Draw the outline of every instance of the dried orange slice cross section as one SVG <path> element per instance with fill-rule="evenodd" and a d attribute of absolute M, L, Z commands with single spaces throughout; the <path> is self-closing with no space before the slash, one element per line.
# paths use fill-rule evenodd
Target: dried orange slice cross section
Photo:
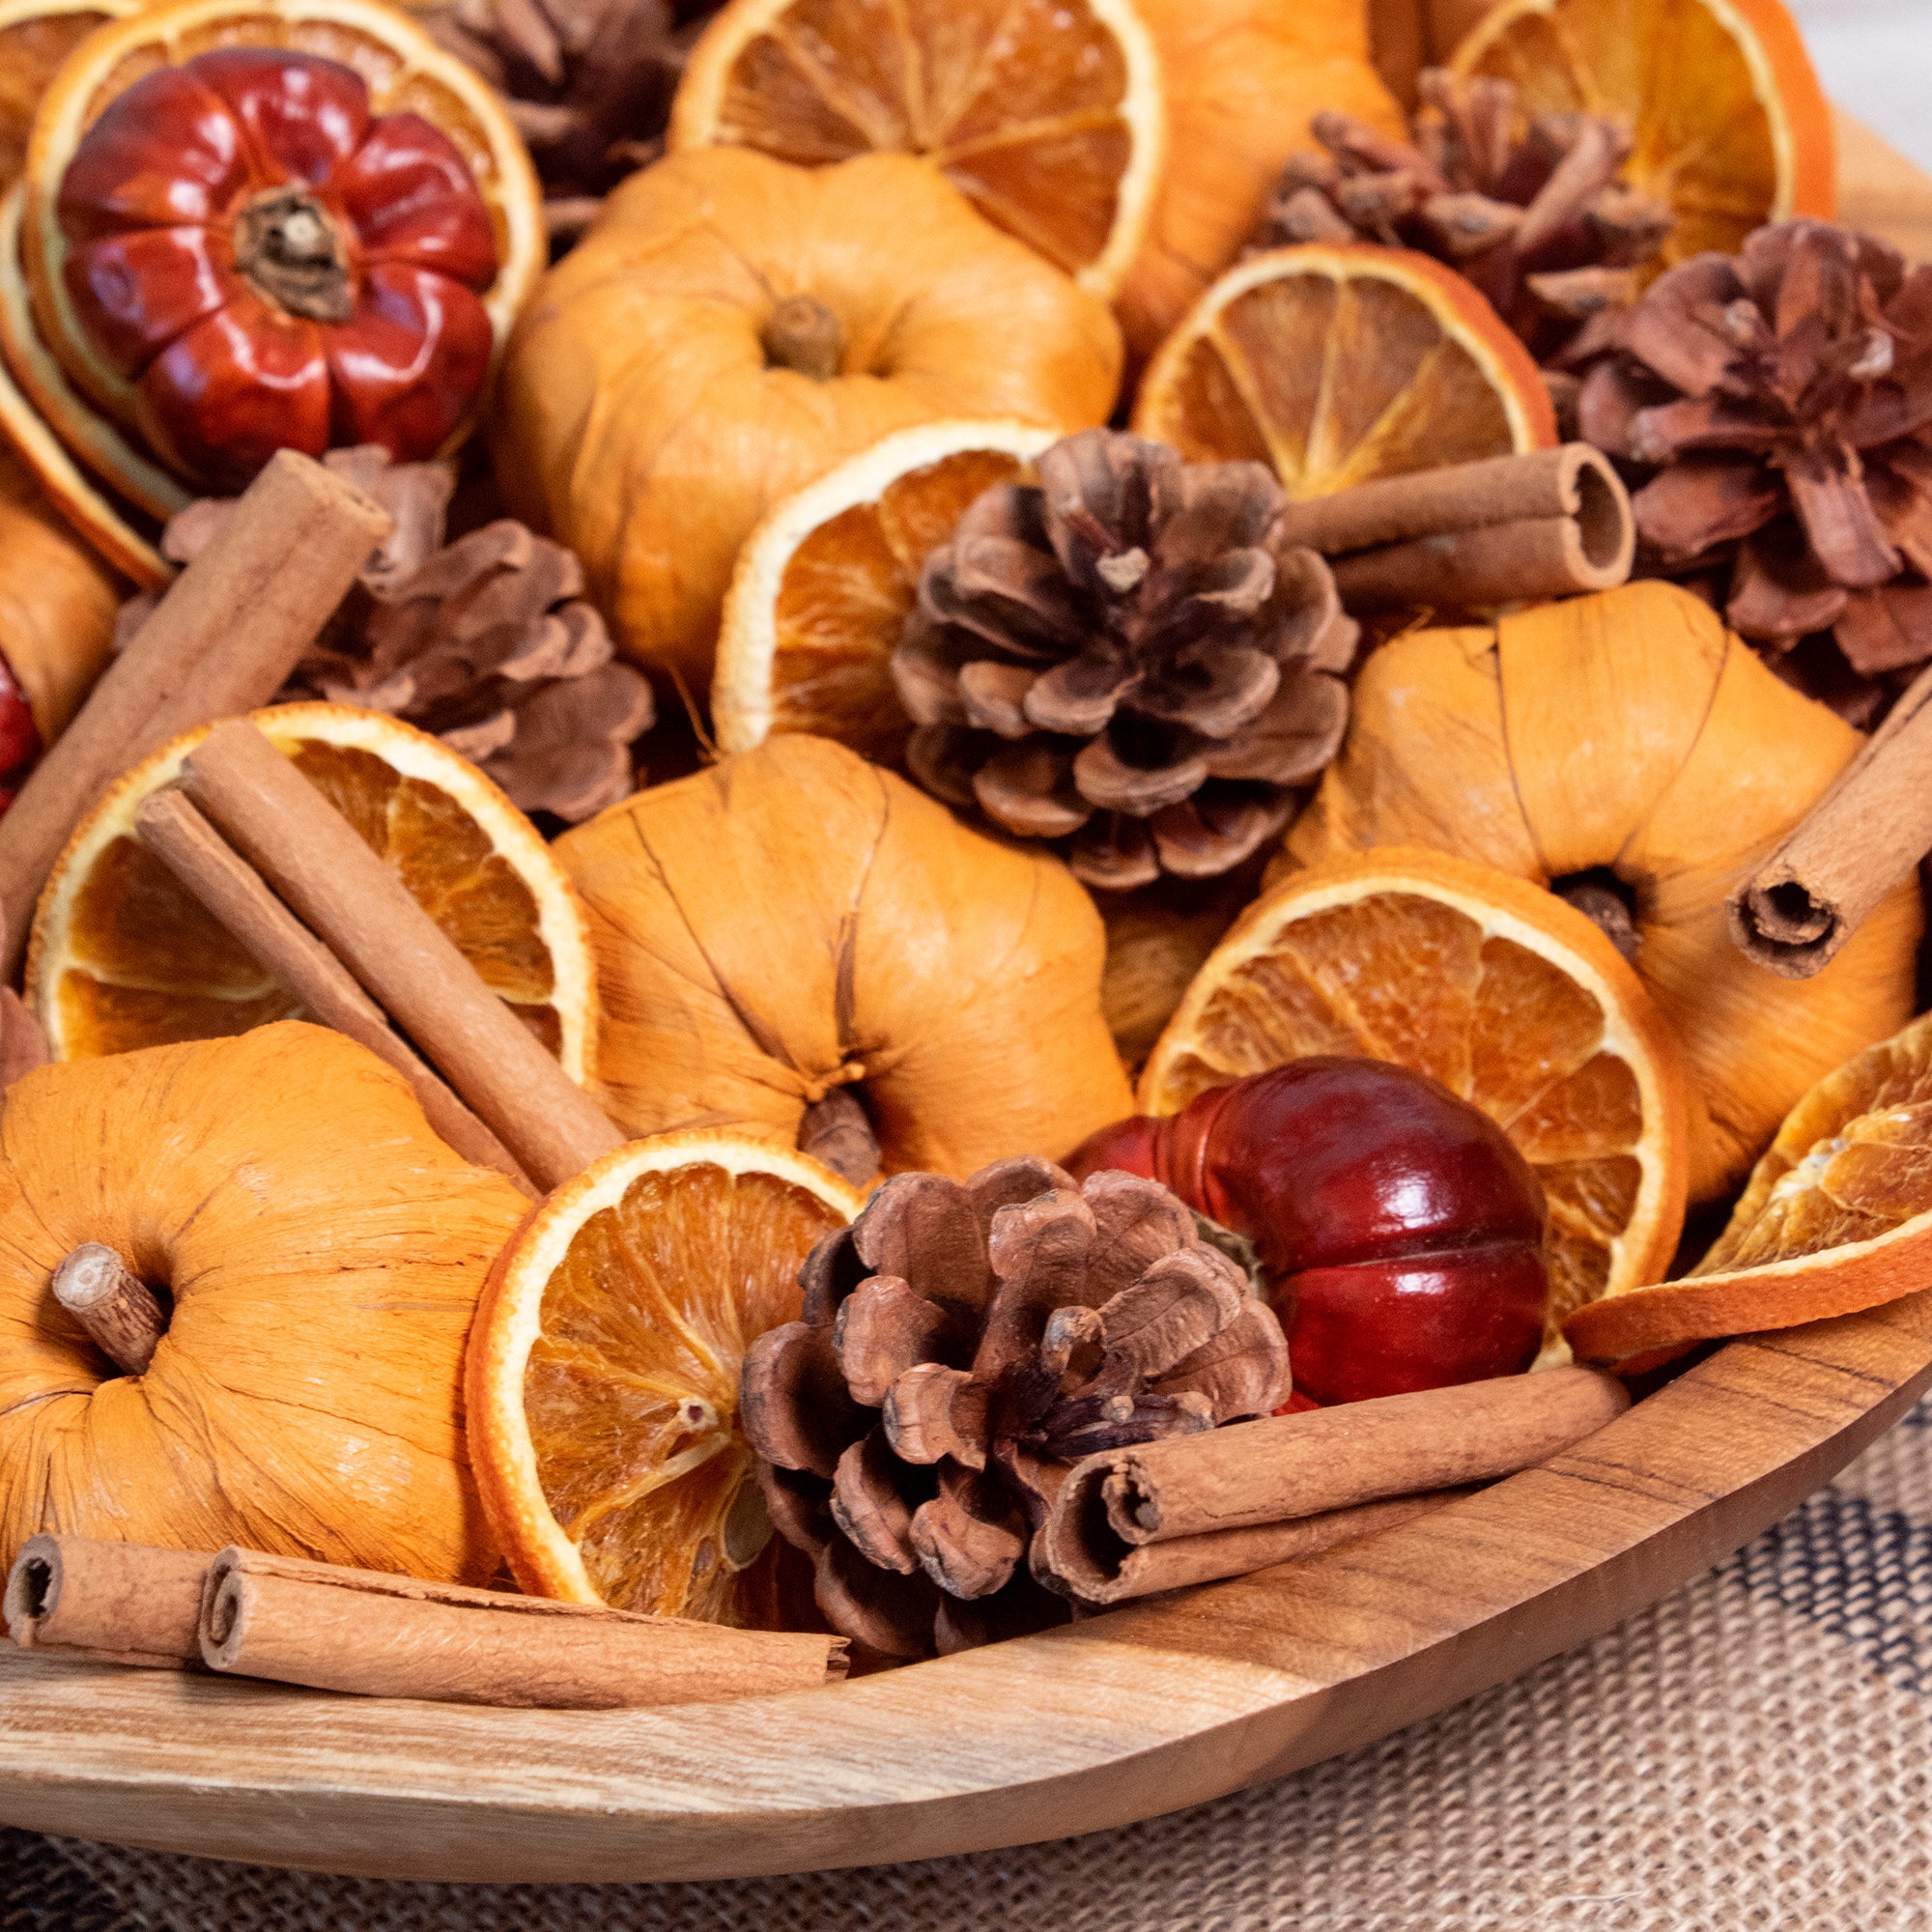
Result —
<path fill-rule="evenodd" d="M 384 0 L 162 0 L 101 27 L 75 47 L 60 68 L 36 114 L 24 169 L 29 194 L 22 258 L 43 337 L 77 382 L 100 406 L 125 418 L 134 415 L 134 385 L 108 366 L 78 323 L 62 273 L 68 247 L 54 212 L 62 178 L 83 135 L 116 96 L 161 65 L 180 64 L 221 46 L 272 47 L 330 59 L 355 71 L 367 87 L 373 114 L 418 113 L 450 139 L 468 164 L 491 217 L 497 246 L 497 275 L 482 298 L 499 342 L 548 261 L 538 179 L 504 101 L 472 68 L 436 44 L 422 27 Z"/>
<path fill-rule="evenodd" d="M 1458 46 L 1452 65 L 1461 75 L 1490 75 L 1515 82 L 1522 108 L 1529 114 L 1584 111 L 1611 119 L 1631 131 L 1634 145 L 1624 173 L 1634 187 L 1663 200 L 1677 217 L 1660 267 L 1710 250 L 1731 253 L 1761 223 L 1798 213 L 1830 218 L 1835 207 L 1835 154 L 1831 113 L 1794 20 L 1777 0 L 1504 0 Z"/>
<path fill-rule="evenodd" d="M 1293 875 L 1248 910 L 1204 966 L 1147 1064 L 1139 1094 L 1145 1111 L 1171 1115 L 1201 1092 L 1306 1055 L 1338 1054 L 1386 1060 L 1426 1073 L 1497 1121 L 1538 1173 L 1548 1204 L 1552 1326 L 1578 1305 L 1659 1279 L 1672 1257 L 1685 1211 L 1689 1143 L 1683 1075 L 1674 1038 L 1633 972 L 1590 920 L 1540 888 L 1488 867 L 1427 851 L 1384 848 Z"/>
<path fill-rule="evenodd" d="M 581 902 L 539 835 L 489 780 L 432 737 L 384 715 L 316 702 L 254 713 L 254 721 L 389 864 L 488 984 L 582 1084 L 595 1061 L 595 974 Z M 175 739 L 120 780 L 70 838 L 38 906 L 27 962 L 27 992 L 58 1059 L 84 1058 L 178 1040 L 227 1036 L 276 1019 L 306 1016 L 298 1000 L 270 978 L 135 837 L 132 819 L 142 800 L 176 777 L 203 731 Z"/>
<path fill-rule="evenodd" d="M 59 68 L 75 47 L 100 24 L 137 12 L 142 0 L 0 0 L 0 192 L 13 184 L 22 171 L 33 119 Z"/>
<path fill-rule="evenodd" d="M 1054 433 L 1018 422 L 929 423 L 890 436 L 773 508 L 742 549 L 725 604 L 711 696 L 719 747 L 727 753 L 750 750 L 774 732 L 808 732 L 836 739 L 882 764 L 898 762 L 909 726 L 892 683 L 889 661 L 916 603 L 921 569 L 928 553 L 948 540 L 960 514 L 983 490 L 1020 478 L 1030 460 L 1055 440 Z"/>
<path fill-rule="evenodd" d="M 1432 260 L 1409 251 L 1341 242 L 1272 250 L 1236 266 L 1216 281 L 1158 352 L 1145 377 L 1132 420 L 1137 434 L 1173 443 L 1195 462 L 1252 459 L 1271 465 L 1292 499 L 1315 498 L 1383 476 L 1554 445 L 1557 431 L 1548 390 L 1526 351 L 1471 284 Z"/>
<path fill-rule="evenodd" d="M 673 151 L 703 145 L 746 145 L 794 164 L 822 165 L 872 151 L 928 156 L 990 222 L 1027 242 L 1098 295 L 1112 296 L 1124 276 L 1145 233 L 1163 161 L 1164 125 L 1157 54 L 1130 0 L 734 0 L 708 27 L 691 55 L 673 106 L 668 141 Z"/>
<path fill-rule="evenodd" d="M 1578 1355 L 1610 1362 L 1719 1336 L 1786 1326 L 1869 1308 L 1932 1284 L 1932 1015 L 1925 1015 L 1827 1076 L 1793 1109 L 1751 1177 L 1721 1236 L 1689 1277 L 1603 1303 L 1573 1318 L 1569 1334 Z"/>
<path fill-rule="evenodd" d="M 635 1142 L 613 1151 L 553 1195 L 499 1258 L 478 1310 L 467 1368 L 469 1443 L 488 1519 L 521 1584 L 537 1595 L 723 1622 L 762 1622 L 768 1593 L 756 1560 L 773 1542 L 753 1473 L 756 1460 L 737 1422 L 740 1361 L 755 1337 L 800 1316 L 799 1270 L 816 1241 L 849 1223 L 863 1203 L 857 1191 L 808 1156 L 727 1133 L 694 1131 Z"/>

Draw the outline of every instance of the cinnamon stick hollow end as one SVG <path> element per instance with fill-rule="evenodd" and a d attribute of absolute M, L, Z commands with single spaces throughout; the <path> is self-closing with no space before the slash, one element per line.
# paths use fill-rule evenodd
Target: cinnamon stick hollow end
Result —
<path fill-rule="evenodd" d="M 3 1606 L 7 1627 L 19 1647 L 61 1657 L 154 1667 L 177 1667 L 199 1660 L 198 1618 L 203 1577 L 209 1560 L 206 1554 L 112 1540 L 44 1533 L 26 1540 L 7 1577 Z"/>

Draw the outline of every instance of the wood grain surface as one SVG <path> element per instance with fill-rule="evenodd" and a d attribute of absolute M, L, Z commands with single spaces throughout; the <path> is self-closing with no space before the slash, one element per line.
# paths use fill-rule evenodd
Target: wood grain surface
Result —
<path fill-rule="evenodd" d="M 396 1877 L 534 1881 L 703 1878 L 917 1859 L 1105 1828 L 1183 1806 L 1322 1759 L 1439 1710 L 1593 1636 L 1708 1567 L 1787 1512 L 1889 1425 L 1932 1380 L 1932 1295 L 1876 1312 L 1729 1345 L 1565 1457 L 1377 1538 L 1242 1579 L 1105 1615 L 1065 1630 L 836 1687 L 743 1703 L 651 1712 L 512 1712 L 348 1697 L 203 1677 L 0 1658 L 0 1822 L 45 1831 L 290 1866 Z"/>
<path fill-rule="evenodd" d="M 1721 1559 L 1789 1511 L 1878 1436 L 1932 1383 L 1932 1293 L 1875 1312 L 1730 1344 L 1565 1457 L 1380 1536 L 1253 1577 L 1109 1613 L 1068 1629 L 837 1687 L 729 1705 L 607 1713 L 512 1712 L 350 1697 L 207 1677 L 44 1662 L 0 1648 L 0 1822 L 37 1830 L 301 1868 L 409 1878 L 547 1881 L 706 1878 L 919 1859 L 1108 1828 L 1200 1802 L 1349 1749 L 1453 1704 L 1601 1633 Z M 1852 118 L 1841 115 L 1841 218 L 1932 259 L 1932 182 Z"/>

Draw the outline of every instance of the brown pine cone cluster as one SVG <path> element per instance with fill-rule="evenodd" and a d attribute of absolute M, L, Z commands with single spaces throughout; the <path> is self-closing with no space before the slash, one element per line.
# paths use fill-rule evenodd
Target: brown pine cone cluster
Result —
<path fill-rule="evenodd" d="M 1631 138 L 1607 119 L 1582 114 L 1521 114 L 1511 83 L 1491 77 L 1460 82 L 1442 70 L 1423 72 L 1411 144 L 1392 140 L 1351 117 L 1331 112 L 1316 116 L 1311 130 L 1325 152 L 1290 159 L 1251 246 L 1262 248 L 1307 242 L 1364 241 L 1419 250 L 1446 263 L 1475 284 L 1541 362 L 1559 354 L 1590 318 L 1632 301 L 1672 226 L 1668 208 L 1619 179 L 1631 151 Z"/>
<path fill-rule="evenodd" d="M 621 178 L 661 156 L 665 124 L 690 44 L 720 0 L 449 0 L 416 14 L 432 37 L 469 65 L 505 97 L 542 180 L 553 242 L 569 243 L 587 226 L 600 200 Z"/>
<path fill-rule="evenodd" d="M 1286 499 L 1270 470 L 1258 463 L 1186 464 L 1173 448 L 1120 433 L 1093 429 L 1057 443 L 1037 460 L 1038 483 L 997 486 L 975 500 L 923 569 L 919 606 L 892 661 L 895 684 L 913 724 L 906 763 L 925 789 L 1021 837 L 1052 841 L 1089 886 L 1125 891 L 1162 876 L 1214 877 L 1240 864 L 1285 824 L 1297 796 L 1332 759 L 1347 726 L 1347 671 L 1360 632 L 1341 609 L 1326 563 L 1282 538 Z"/>
<path fill-rule="evenodd" d="M 428 731 L 486 772 L 522 810 L 578 822 L 634 789 L 633 742 L 655 722 L 651 687 L 637 669 L 619 663 L 601 616 L 583 598 L 584 575 L 574 554 L 511 520 L 498 520 L 445 545 L 443 521 L 454 479 L 441 464 L 390 466 L 381 448 L 331 451 L 325 461 L 389 510 L 396 526 L 361 574 L 358 586 L 303 658 L 275 701 L 327 700 L 388 713 Z M 230 514 L 230 499 L 208 498 L 188 506 L 166 526 L 162 549 L 176 562 L 191 562 Z M 147 595 L 125 606 L 120 628 L 124 641 L 156 601 Z"/>
<path fill-rule="evenodd" d="M 1729 624 L 1765 649 L 1789 676 L 1863 724 L 1874 717 L 1911 670 L 1932 657 L 1932 266 L 1909 269 L 1890 245 L 1821 221 L 1794 220 L 1757 230 L 1737 256 L 1702 255 L 1665 273 L 1614 329 L 1614 351 L 1589 370 L 1578 400 L 1581 432 L 1642 480 L 1632 500 L 1647 568 L 1714 582 Z"/>
<path fill-rule="evenodd" d="M 1028 1548 L 1068 1468 L 1086 1455 L 1270 1412 L 1288 1396 L 1288 1352 L 1278 1321 L 1230 1257 L 1202 1239 L 1192 1212 L 1159 1184 L 1118 1172 L 1097 1173 L 1081 1188 L 1050 1162 L 1025 1157 L 994 1164 L 961 1183 L 925 1172 L 889 1179 L 852 1227 L 819 1243 L 803 1269 L 804 1318 L 760 1337 L 745 1357 L 741 1410 L 774 1523 L 786 1540 L 814 1558 L 818 1607 L 837 1630 L 879 1656 L 905 1659 L 949 1653 L 1066 1620 L 1069 1607 L 1032 1576 Z"/>

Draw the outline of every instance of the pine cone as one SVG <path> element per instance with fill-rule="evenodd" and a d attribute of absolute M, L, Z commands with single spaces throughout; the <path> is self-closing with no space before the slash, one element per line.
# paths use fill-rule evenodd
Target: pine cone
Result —
<path fill-rule="evenodd" d="M 625 176 L 661 156 L 669 108 L 692 40 L 722 0 L 450 0 L 415 15 L 435 40 L 468 63 L 506 98 L 543 183 L 552 242 L 572 242 L 593 217 L 598 201 Z"/>
<path fill-rule="evenodd" d="M 1629 136 L 1608 120 L 1582 114 L 1521 115 L 1512 83 L 1488 77 L 1461 83 L 1442 70 L 1423 72 L 1412 145 L 1389 139 L 1350 116 L 1331 112 L 1317 116 L 1310 129 L 1326 153 L 1291 157 L 1251 245 L 1261 249 L 1303 242 L 1363 241 L 1416 249 L 1442 261 L 1475 284 L 1542 362 L 1571 345 L 1586 320 L 1632 301 L 1672 226 L 1669 209 L 1618 179 L 1633 147 Z"/>
<path fill-rule="evenodd" d="M 1703 254 L 1663 274 L 1616 329 L 1618 351 L 1590 369 L 1578 402 L 1583 434 L 1646 480 L 1632 499 L 1646 567 L 1673 577 L 1717 577 L 1728 623 L 1777 658 L 1828 631 L 1834 648 L 1798 653 L 1784 669 L 1840 708 L 1869 718 L 1887 682 L 1932 657 L 1932 266 L 1909 270 L 1889 244 L 1826 223 L 1797 219 L 1757 230 L 1736 257 Z"/>
<path fill-rule="evenodd" d="M 1021 1562 L 1068 1467 L 1086 1455 L 1272 1411 L 1288 1395 L 1288 1352 L 1278 1321 L 1227 1255 L 1200 1238 L 1193 1213 L 1159 1184 L 1116 1171 L 1096 1174 L 1081 1188 L 1050 1162 L 1024 1157 L 989 1166 L 962 1184 L 936 1174 L 901 1174 L 883 1183 L 854 1226 L 819 1243 L 801 1271 L 805 1318 L 762 1336 L 745 1357 L 741 1411 L 777 1529 L 815 1560 L 817 1605 L 836 1629 L 875 1652 L 898 1659 L 944 1653 L 1065 1620 L 1068 1611 Z"/>
<path fill-rule="evenodd" d="M 1117 890 L 1145 884 L 1161 875 L 1213 877 L 1239 864 L 1284 824 L 1296 796 L 1335 755 L 1347 723 L 1344 682 L 1359 630 L 1341 611 L 1326 563 L 1280 538 L 1286 497 L 1262 464 L 1186 465 L 1171 447 L 1098 429 L 1060 441 L 1037 459 L 1038 485 L 996 486 L 977 499 L 923 569 L 919 607 L 893 660 L 894 682 L 914 724 L 906 759 L 918 781 L 951 804 L 979 809 L 1011 834 L 1055 841 L 1087 884 Z"/>
<path fill-rule="evenodd" d="M 582 569 L 573 553 L 510 520 L 499 520 L 444 546 L 442 522 L 454 480 L 444 465 L 390 466 L 380 447 L 331 451 L 324 461 L 388 508 L 396 526 L 363 570 L 356 589 L 302 659 L 275 701 L 328 700 L 389 713 L 428 731 L 485 771 L 522 810 L 579 821 L 633 790 L 631 745 L 655 720 L 651 689 L 639 671 L 618 663 L 602 618 L 582 597 Z M 174 561 L 190 563 L 215 535 L 231 509 L 230 499 L 208 498 L 189 505 L 168 524 L 161 547 Z M 155 606 L 152 594 L 124 606 L 118 636 L 123 643 Z"/>

